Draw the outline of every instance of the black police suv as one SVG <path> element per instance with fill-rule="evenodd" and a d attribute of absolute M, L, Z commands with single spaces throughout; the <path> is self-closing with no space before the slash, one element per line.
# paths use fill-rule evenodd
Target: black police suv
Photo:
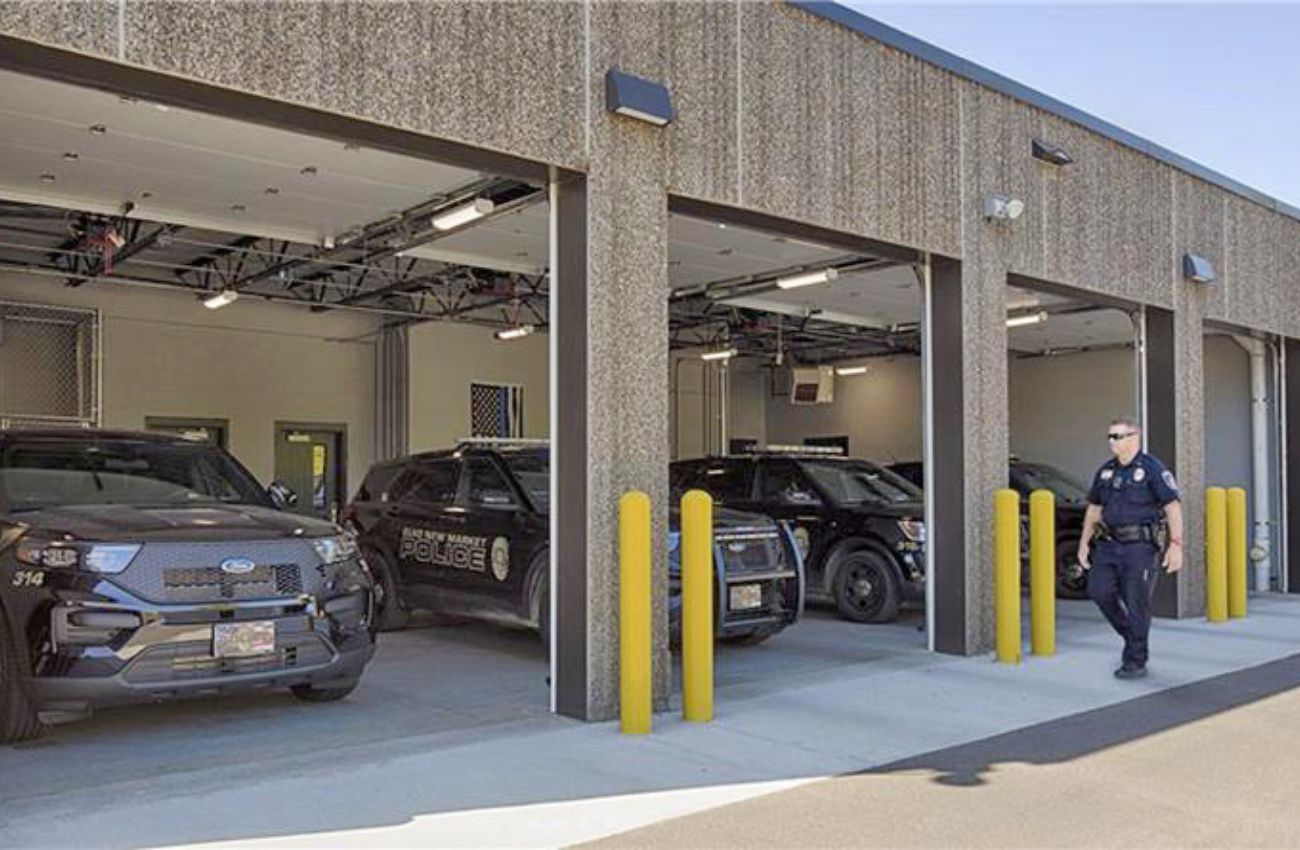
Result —
<path fill-rule="evenodd" d="M 63 429 L 0 430 L 0 743 L 35 736 L 42 723 L 73 719 L 110 704 L 283 687 L 307 702 L 340 700 L 354 689 L 373 651 L 371 581 L 351 535 L 332 524 L 282 512 L 246 469 L 221 449 L 174 436 L 123 431 Z"/>
<path fill-rule="evenodd" d="M 1056 498 L 1056 530 L 1057 595 L 1066 598 L 1086 598 L 1086 574 L 1076 567 L 1077 551 L 1087 505 L 1088 486 L 1066 472 L 1050 464 L 1025 461 L 1014 457 L 1009 464 L 1009 486 L 1021 495 L 1022 532 L 1022 550 L 1027 568 L 1029 495 L 1036 490 L 1045 489 L 1053 492 Z M 923 486 L 924 464 L 918 461 L 891 464 L 889 468 L 919 487 Z"/>
<path fill-rule="evenodd" d="M 739 510 L 764 514 L 789 526 L 805 559 L 810 594 L 831 598 L 842 616 L 853 621 L 878 623 L 894 620 L 902 602 L 924 598 L 925 537 L 923 497 L 917 488 L 877 464 L 811 448 L 792 451 L 757 450 L 749 455 L 678 461 L 670 469 L 674 494 L 697 488 L 709 492 L 720 504 Z"/>
<path fill-rule="evenodd" d="M 453 449 L 427 452 L 373 466 L 342 519 L 357 532 L 365 556 L 376 576 L 377 619 L 383 630 L 404 626 L 410 609 L 423 608 L 442 613 L 503 621 L 539 629 L 545 641 L 549 635 L 549 447 L 534 441 L 467 441 Z M 784 529 L 767 518 L 716 511 L 714 524 L 717 613 L 714 618 L 719 638 L 752 644 L 772 636 L 799 618 L 803 602 L 803 567 L 794 540 Z M 675 598 L 680 590 L 679 541 L 675 520 L 670 538 L 670 584 Z M 670 607 L 674 624 L 679 618 L 679 604 L 674 598 Z"/>

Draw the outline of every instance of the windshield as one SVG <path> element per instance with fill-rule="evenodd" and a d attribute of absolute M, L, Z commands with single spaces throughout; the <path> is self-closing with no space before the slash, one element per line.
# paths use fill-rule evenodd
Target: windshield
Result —
<path fill-rule="evenodd" d="M 841 505 L 877 504 L 884 503 L 896 504 L 923 501 L 923 496 L 920 490 L 898 475 L 867 461 L 848 461 L 814 460 L 802 462 L 804 470 L 820 489 L 824 491 L 834 503 Z"/>
<path fill-rule="evenodd" d="M 549 454 L 542 452 L 505 452 L 502 456 L 507 466 L 535 508 L 539 513 L 549 513 Z"/>
<path fill-rule="evenodd" d="M 244 503 L 266 506 L 270 503 L 254 478 L 225 453 L 209 445 L 127 440 L 42 439 L 10 441 L 0 446 L 0 500 L 11 512 L 54 507 L 101 505 L 163 506 L 211 503 Z"/>
<path fill-rule="evenodd" d="M 1059 499 L 1068 502 L 1082 502 L 1086 500 L 1088 489 L 1082 482 L 1061 470 L 1044 464 L 1030 464 L 1022 463 L 1016 465 L 1016 471 L 1028 493 L 1039 489 L 1051 490 Z"/>

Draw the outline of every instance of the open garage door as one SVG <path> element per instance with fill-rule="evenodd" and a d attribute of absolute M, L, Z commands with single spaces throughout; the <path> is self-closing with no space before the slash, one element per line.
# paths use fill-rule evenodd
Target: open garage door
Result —
<path fill-rule="evenodd" d="M 830 675 L 850 665 L 925 650 L 925 507 L 919 476 L 924 450 L 920 332 L 923 270 L 915 255 L 783 229 L 779 223 L 762 226 L 730 218 L 726 211 L 677 210 L 670 218 L 669 276 L 673 287 L 670 315 L 674 498 L 691 488 L 707 489 L 725 510 L 716 516 L 720 635 L 726 644 L 719 655 L 720 686 L 777 686 L 791 676 Z M 798 559 L 783 559 L 775 546 L 764 565 L 726 556 L 733 537 L 772 527 Z M 802 567 L 802 592 L 793 580 L 748 581 L 746 569 L 762 567 L 770 575 L 795 562 Z"/>
<path fill-rule="evenodd" d="M 376 602 L 413 627 L 380 635 L 376 659 L 354 699 L 369 707 L 362 728 L 425 733 L 545 714 L 549 709 L 550 560 L 548 295 L 551 241 L 548 185 L 493 173 L 30 77 L 4 73 L 0 83 L 0 353 L 0 426 L 67 424 L 137 432 L 149 429 L 230 452 L 288 512 L 342 522 L 356 533 L 377 584 Z M 289 581 L 290 564 L 263 565 L 248 549 L 247 533 L 225 551 L 220 516 L 195 517 L 207 530 L 190 571 L 275 571 L 276 580 L 240 593 L 310 591 L 308 569 Z M 222 705 L 212 705 L 210 721 L 238 725 Z M 223 602 L 236 598 L 235 583 L 222 579 Z M 281 657 L 259 642 L 264 667 Z"/>

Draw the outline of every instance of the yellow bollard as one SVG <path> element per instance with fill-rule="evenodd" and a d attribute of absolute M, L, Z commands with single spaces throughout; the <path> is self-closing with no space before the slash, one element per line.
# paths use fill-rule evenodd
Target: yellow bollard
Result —
<path fill-rule="evenodd" d="M 648 734 L 651 730 L 652 659 L 651 646 L 651 507 L 649 497 L 641 491 L 628 491 L 620 499 L 620 572 L 619 576 L 620 674 L 620 711 L 622 732 L 626 734 Z"/>
<path fill-rule="evenodd" d="M 1031 603 L 1031 647 L 1034 655 L 1050 656 L 1055 654 L 1056 635 L 1055 622 L 1055 598 L 1057 579 L 1055 516 L 1055 497 L 1052 491 L 1039 489 L 1030 495 L 1030 581 Z"/>
<path fill-rule="evenodd" d="M 1247 494 L 1244 488 L 1232 488 L 1227 491 L 1227 566 L 1228 616 L 1234 618 L 1246 617 L 1247 612 Z"/>
<path fill-rule="evenodd" d="M 995 496 L 995 589 L 996 657 L 1000 663 L 1018 663 L 1021 659 L 1020 529 L 1019 494 L 1012 489 L 999 489 Z"/>
<path fill-rule="evenodd" d="M 1227 532 L 1226 495 L 1223 488 L 1211 487 L 1206 490 L 1206 595 L 1207 617 L 1210 622 L 1225 622 L 1228 614 L 1227 563 Z"/>
<path fill-rule="evenodd" d="M 713 719 L 714 689 L 714 560 L 712 527 L 713 501 L 709 494 L 701 490 L 691 490 L 684 495 L 681 506 L 682 537 L 681 541 L 682 575 L 682 663 L 683 719 L 689 722 L 709 722 Z"/>

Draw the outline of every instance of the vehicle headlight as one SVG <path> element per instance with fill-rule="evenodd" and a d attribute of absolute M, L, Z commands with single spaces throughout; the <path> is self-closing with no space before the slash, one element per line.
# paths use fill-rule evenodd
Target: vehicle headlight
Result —
<path fill-rule="evenodd" d="M 924 521 L 911 519 L 898 520 L 898 525 L 901 532 L 909 541 L 919 543 L 924 543 L 926 536 Z"/>
<path fill-rule="evenodd" d="M 314 539 L 310 542 L 324 565 L 330 565 L 350 559 L 356 556 L 358 549 L 355 539 L 352 535 L 346 534 Z"/>
<path fill-rule="evenodd" d="M 103 574 L 115 574 L 123 572 L 142 548 L 140 544 L 90 544 L 36 537 L 26 537 L 16 545 L 16 559 L 26 565 L 48 569 L 80 569 Z"/>
<path fill-rule="evenodd" d="M 130 564 L 142 547 L 138 544 L 97 544 L 89 547 L 84 559 L 85 568 L 94 572 L 114 574 L 123 572 Z"/>

